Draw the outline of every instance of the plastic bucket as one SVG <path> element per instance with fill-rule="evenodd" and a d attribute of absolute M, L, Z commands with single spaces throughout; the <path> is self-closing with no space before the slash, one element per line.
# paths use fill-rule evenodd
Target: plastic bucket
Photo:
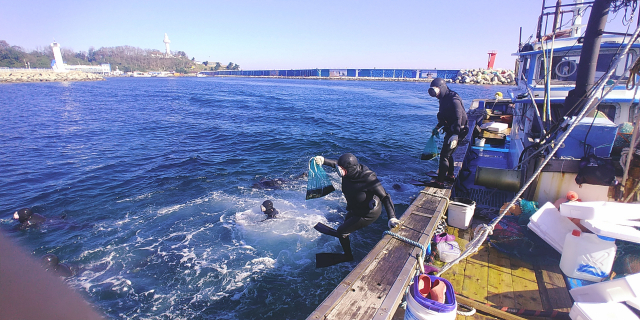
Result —
<path fill-rule="evenodd" d="M 414 277 L 414 282 L 410 287 L 406 295 L 407 304 L 404 319 L 409 320 L 456 320 L 457 303 L 454 289 L 450 282 L 443 278 L 429 275 L 431 282 L 435 281 L 436 279 L 441 281 L 446 285 L 445 299 L 445 303 L 440 303 L 422 296 L 419 291 L 419 276 Z"/>
<path fill-rule="evenodd" d="M 451 226 L 462 229 L 467 229 L 470 225 L 470 223 L 474 213 L 476 203 L 472 200 L 466 198 L 454 197 L 449 204 L 448 211 L 448 224 Z"/>

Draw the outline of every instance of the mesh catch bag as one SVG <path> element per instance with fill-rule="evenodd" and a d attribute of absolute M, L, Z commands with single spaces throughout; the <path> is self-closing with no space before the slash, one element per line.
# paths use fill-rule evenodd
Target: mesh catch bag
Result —
<path fill-rule="evenodd" d="M 322 167 L 315 162 L 315 158 L 311 158 L 309 162 L 308 181 L 307 187 L 306 200 L 318 198 L 322 197 L 336 190 L 335 189 L 325 171 Z"/>
<path fill-rule="evenodd" d="M 438 154 L 438 149 L 437 144 L 435 140 L 435 136 L 433 134 L 429 139 L 421 155 L 421 160 L 430 160 L 436 158 Z"/>

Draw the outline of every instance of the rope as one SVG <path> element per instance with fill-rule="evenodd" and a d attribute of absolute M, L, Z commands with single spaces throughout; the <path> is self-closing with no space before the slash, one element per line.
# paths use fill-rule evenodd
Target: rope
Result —
<path fill-rule="evenodd" d="M 389 235 L 399 240 L 412 245 L 421 249 L 421 257 L 425 257 L 432 252 L 431 251 L 430 245 L 426 247 L 419 243 L 410 239 L 400 235 L 392 232 L 388 230 L 384 231 L 383 236 L 385 235 Z"/>
<path fill-rule="evenodd" d="M 626 89 L 629 90 L 633 89 L 636 85 L 636 77 L 640 75 L 640 61 L 638 60 L 637 59 L 633 66 L 629 69 L 629 77 L 627 80 L 626 85 Z"/>
<path fill-rule="evenodd" d="M 470 311 L 462 311 L 458 308 L 456 311 L 457 314 L 463 316 L 473 316 L 476 312 L 477 311 L 476 309 L 472 307 L 458 302 L 458 307 L 462 307 Z"/>

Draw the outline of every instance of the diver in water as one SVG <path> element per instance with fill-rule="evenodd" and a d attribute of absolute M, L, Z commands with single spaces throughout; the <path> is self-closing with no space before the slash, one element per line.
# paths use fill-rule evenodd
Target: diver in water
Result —
<path fill-rule="evenodd" d="M 276 218 L 276 217 L 279 213 L 279 211 L 274 208 L 272 201 L 268 200 L 267 200 L 262 203 L 261 207 L 261 211 L 268 216 L 267 217 L 266 219 L 271 219 Z"/>
<path fill-rule="evenodd" d="M 31 226 L 36 226 L 41 224 L 45 222 L 46 218 L 41 215 L 33 213 L 30 208 L 24 208 L 15 212 L 12 219 L 19 220 L 21 228 L 27 228 Z"/>
<path fill-rule="evenodd" d="M 459 139 L 464 140 L 469 130 L 468 125 L 467 116 L 461 98 L 456 92 L 449 89 L 444 79 L 440 78 L 436 78 L 431 83 L 428 92 L 430 96 L 435 97 L 439 100 L 439 111 L 437 115 L 438 122 L 437 126 L 433 129 L 432 134 L 436 135 L 441 128 L 445 134 L 443 146 L 440 154 L 438 174 L 434 186 L 439 188 L 443 188 L 445 179 L 452 182 L 455 181 L 453 154 L 457 147 Z"/>
<path fill-rule="evenodd" d="M 365 166 L 358 163 L 357 157 L 350 153 L 344 153 L 337 161 L 318 156 L 314 157 L 318 165 L 327 165 L 337 169 L 338 173 L 342 178 L 342 190 L 347 202 L 347 213 L 344 221 L 336 230 L 318 222 L 314 228 L 320 232 L 338 238 L 345 254 L 331 253 L 316 253 L 316 268 L 328 267 L 339 263 L 354 260 L 350 244 L 349 234 L 371 224 L 378 219 L 384 205 L 389 220 L 388 225 L 390 229 L 399 225 L 400 221 L 396 219 L 394 206 L 389 196 L 378 179 L 375 173 Z"/>
<path fill-rule="evenodd" d="M 44 268 L 48 271 L 53 273 L 58 276 L 63 277 L 71 277 L 73 274 L 70 267 L 63 263 L 59 263 L 58 257 L 54 254 L 45 254 L 41 259 L 41 263 Z"/>

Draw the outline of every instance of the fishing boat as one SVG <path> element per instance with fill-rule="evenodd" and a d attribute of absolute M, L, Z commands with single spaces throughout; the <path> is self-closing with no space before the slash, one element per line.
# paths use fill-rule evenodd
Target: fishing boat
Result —
<path fill-rule="evenodd" d="M 517 54 L 517 86 L 507 94 L 497 93 L 492 99 L 475 99 L 468 111 L 470 131 L 454 155 L 456 181 L 445 189 L 426 187 L 402 216 L 400 229 L 388 233 L 307 319 L 343 319 L 356 318 L 379 319 L 419 319 L 408 308 L 417 304 L 409 298 L 414 275 L 425 273 L 423 262 L 428 254 L 438 226 L 450 207 L 458 201 L 475 204 L 474 217 L 466 226 L 447 227 L 447 233 L 457 237 L 456 241 L 463 250 L 459 257 L 446 263 L 436 263 L 435 275 L 449 280 L 458 298 L 458 310 L 483 311 L 474 318 L 523 319 L 524 315 L 586 319 L 589 312 L 573 292 L 595 283 L 571 277 L 560 267 L 562 245 L 571 229 L 614 237 L 618 248 L 635 248 L 640 239 L 591 226 L 583 220 L 563 215 L 557 206 L 567 206 L 569 193 L 574 192 L 583 203 L 622 203 L 637 202 L 640 183 L 640 154 L 636 150 L 639 97 L 636 82 L 640 68 L 640 44 L 637 40 L 640 29 L 628 22 L 634 33 L 607 32 L 605 26 L 615 12 L 627 19 L 634 16 L 635 1 L 594 1 L 549 5 L 543 0 L 536 36 L 520 45 Z M 614 319 L 621 299 L 594 309 Z M 639 313 L 626 305 L 622 305 L 624 315 Z M 608 272 L 597 281 L 610 281 L 616 274 Z M 581 22 L 589 12 L 587 28 Z M 626 270 L 630 275 L 640 271 Z"/>
<path fill-rule="evenodd" d="M 148 73 L 139 71 L 134 71 L 132 75 L 132 77 L 151 77 L 152 75 Z"/>

